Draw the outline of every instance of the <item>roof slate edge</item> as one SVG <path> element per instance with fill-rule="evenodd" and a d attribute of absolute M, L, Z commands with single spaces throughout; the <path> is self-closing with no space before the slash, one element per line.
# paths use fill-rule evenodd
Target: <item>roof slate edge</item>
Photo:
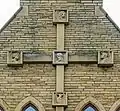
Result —
<path fill-rule="evenodd" d="M 20 7 L 13 15 L 3 26 L 0 30 L 0 33 L 7 27 L 18 14 L 22 9 L 24 7 Z"/>
<path fill-rule="evenodd" d="M 100 7 L 100 10 L 104 13 L 106 17 L 112 24 L 120 33 L 120 28 L 119 27 L 109 15 L 103 8 L 104 7 Z"/>

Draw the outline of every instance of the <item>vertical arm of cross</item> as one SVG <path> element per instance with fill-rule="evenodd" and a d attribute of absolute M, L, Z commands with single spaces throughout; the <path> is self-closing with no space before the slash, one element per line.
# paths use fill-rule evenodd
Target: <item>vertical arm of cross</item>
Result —
<path fill-rule="evenodd" d="M 65 28 L 64 28 L 66 23 L 68 23 L 68 11 L 66 10 L 54 10 L 53 17 L 53 22 L 57 27 L 57 34 L 56 43 L 57 41 L 56 51 L 53 51 L 53 65 L 57 66 L 56 67 L 56 92 L 53 93 L 53 103 L 52 105 L 56 107 L 56 111 L 64 111 L 64 107 L 68 106 L 67 105 L 67 93 L 64 92 L 64 70 L 65 64 L 68 64 L 68 52 L 64 50 L 64 32 Z"/>
<path fill-rule="evenodd" d="M 65 28 L 64 24 L 57 24 L 57 50 L 64 50 L 64 26 Z"/>
<path fill-rule="evenodd" d="M 56 92 L 64 92 L 64 65 L 57 65 L 56 68 Z M 57 24 L 57 50 L 64 50 L 64 24 Z M 64 107 L 56 107 L 56 111 L 64 111 Z"/>
<path fill-rule="evenodd" d="M 56 91 L 59 92 L 64 92 L 64 65 L 56 65 Z M 57 50 L 64 50 L 64 24 L 57 24 Z"/>

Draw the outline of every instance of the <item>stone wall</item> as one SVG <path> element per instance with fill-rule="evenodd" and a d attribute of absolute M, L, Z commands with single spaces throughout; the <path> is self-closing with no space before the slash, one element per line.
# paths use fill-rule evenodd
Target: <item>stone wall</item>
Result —
<path fill-rule="evenodd" d="M 90 96 L 94 98 L 100 102 L 104 107 L 108 111 L 109 111 L 111 107 L 120 97 L 120 88 L 119 90 L 120 82 L 120 55 L 120 33 L 114 22 L 109 19 L 107 14 L 98 6 L 102 5 L 102 0 L 83 0 L 79 1 L 75 0 L 68 0 L 68 2 L 64 1 L 43 1 L 25 1 L 21 0 L 21 4 L 22 8 L 19 13 L 16 13 L 10 21 L 3 28 L 0 34 L 0 98 L 7 104 L 11 111 L 13 111 L 20 102 L 28 96 L 32 96 L 39 100 L 44 107 L 46 111 L 53 111 L 56 109 L 52 107 L 52 93 L 55 91 L 56 81 L 55 67 L 51 63 L 33 64 L 28 64 L 24 63 L 23 67 L 7 67 L 7 51 L 12 50 L 20 50 L 24 52 L 29 51 L 43 51 L 48 54 L 51 54 L 56 48 L 56 25 L 53 25 L 53 9 L 68 9 L 69 13 L 69 24 L 65 26 L 65 50 L 68 50 L 70 56 L 75 54 L 79 55 L 81 51 L 93 51 L 92 55 L 96 56 L 98 50 L 112 50 L 114 53 L 114 66 L 107 68 L 98 67 L 97 63 L 92 64 L 88 62 L 84 63 L 69 63 L 65 68 L 65 92 L 68 92 L 68 108 L 66 108 L 66 111 L 74 111 L 77 106 L 81 101 Z M 83 55 L 87 55 L 84 52 Z"/>

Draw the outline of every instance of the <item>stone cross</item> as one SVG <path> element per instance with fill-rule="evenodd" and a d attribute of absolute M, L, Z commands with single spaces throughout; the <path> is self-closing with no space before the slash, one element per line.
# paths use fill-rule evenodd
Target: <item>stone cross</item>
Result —
<path fill-rule="evenodd" d="M 83 51 L 83 50 L 76 52 L 78 53 L 70 54 L 68 56 L 68 51 L 64 50 L 64 29 L 66 24 L 67 26 L 68 22 L 68 10 L 64 9 L 60 10 L 57 9 L 53 11 L 53 24 L 56 25 L 57 29 L 57 46 L 55 51 L 52 52 L 54 53 L 50 55 L 43 51 L 39 52 L 30 52 L 14 51 L 8 51 L 7 56 L 7 62 L 8 66 L 19 66 L 24 64 L 22 63 L 37 63 L 35 62 L 42 63 L 52 63 L 56 68 L 56 92 L 53 93 L 52 104 L 55 108 L 56 106 L 56 111 L 64 111 L 64 107 L 68 106 L 67 105 L 67 94 L 68 93 L 64 92 L 64 71 L 65 65 L 67 65 L 69 63 L 97 63 L 99 67 L 100 66 L 105 67 L 112 66 L 113 64 L 113 51 L 109 50 L 105 50 L 97 51 L 91 50 Z"/>

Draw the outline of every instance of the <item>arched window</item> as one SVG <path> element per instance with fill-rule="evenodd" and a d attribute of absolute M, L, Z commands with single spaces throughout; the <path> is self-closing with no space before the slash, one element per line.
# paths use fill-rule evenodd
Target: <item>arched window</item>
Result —
<path fill-rule="evenodd" d="M 23 100 L 19 103 L 15 109 L 15 111 L 45 111 L 45 110 L 43 106 L 38 100 L 33 97 L 29 96 L 31 97 L 28 97 Z"/>
<path fill-rule="evenodd" d="M 83 109 L 82 111 L 98 111 L 96 107 L 95 106 L 91 104 L 87 104 Z"/>
<path fill-rule="evenodd" d="M 38 111 L 38 109 L 32 104 L 30 103 L 26 105 L 22 110 L 23 111 Z"/>
<path fill-rule="evenodd" d="M 94 98 L 92 97 L 87 97 L 87 98 L 80 102 L 75 109 L 75 111 L 106 111 L 101 103 Z M 112 109 L 111 111 L 113 111 Z"/>

